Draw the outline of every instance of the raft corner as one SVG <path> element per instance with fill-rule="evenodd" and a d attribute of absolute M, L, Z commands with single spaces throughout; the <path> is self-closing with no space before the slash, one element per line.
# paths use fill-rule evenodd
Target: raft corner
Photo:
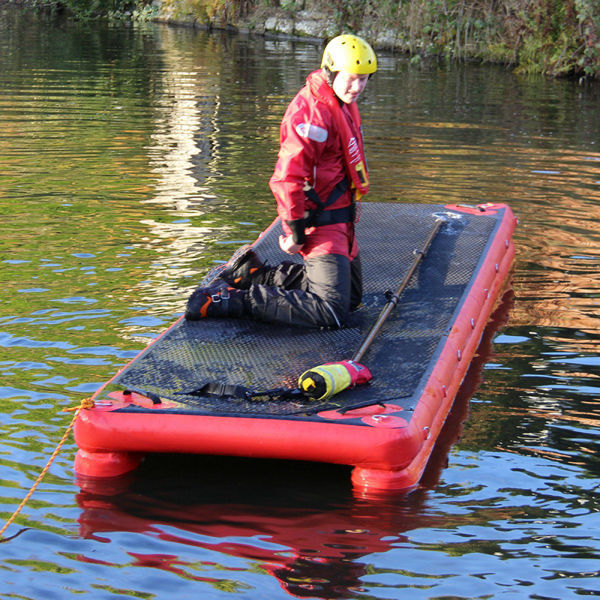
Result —
<path fill-rule="evenodd" d="M 367 497 L 374 494 L 378 495 L 395 492 L 408 492 L 417 485 L 420 474 L 420 469 L 418 474 L 410 467 L 398 470 L 373 468 L 367 467 L 355 466 L 352 471 L 351 476 L 352 485 L 355 493 Z"/>
<path fill-rule="evenodd" d="M 135 452 L 107 451 L 88 451 L 80 448 L 77 452 L 75 457 L 74 468 L 76 475 L 85 477 L 106 478 L 117 477 L 128 473 L 136 469 L 144 458 L 144 454 Z"/>

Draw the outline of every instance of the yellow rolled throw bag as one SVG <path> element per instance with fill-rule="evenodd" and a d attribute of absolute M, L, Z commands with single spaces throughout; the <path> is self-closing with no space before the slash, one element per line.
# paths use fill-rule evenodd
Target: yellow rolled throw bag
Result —
<path fill-rule="evenodd" d="M 303 394 L 314 400 L 324 400 L 352 386 L 368 382 L 372 377 L 370 372 L 365 366 L 351 361 L 347 360 L 334 363 L 328 363 L 311 369 L 304 372 L 299 378 L 298 385 Z"/>

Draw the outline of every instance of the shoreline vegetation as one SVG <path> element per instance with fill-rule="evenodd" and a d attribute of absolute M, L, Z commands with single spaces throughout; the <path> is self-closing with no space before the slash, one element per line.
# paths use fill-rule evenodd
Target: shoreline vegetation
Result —
<path fill-rule="evenodd" d="M 406 53 L 415 64 L 431 56 L 460 61 L 476 61 L 505 64 L 524 74 L 536 73 L 554 77 L 600 78 L 600 2 L 596 0 L 33 0 L 24 4 L 64 12 L 77 19 L 103 18 L 133 20 L 151 20 L 206 29 L 228 29 L 263 35 L 276 35 L 322 42 L 340 33 L 352 32 L 365 37 L 376 49 L 386 49 Z M 9 4 L 23 3 L 16 0 L 3 0 Z"/>

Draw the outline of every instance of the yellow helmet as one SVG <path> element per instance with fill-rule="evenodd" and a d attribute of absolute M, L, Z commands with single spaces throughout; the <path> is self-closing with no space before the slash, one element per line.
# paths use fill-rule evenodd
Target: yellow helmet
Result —
<path fill-rule="evenodd" d="M 332 39 L 325 48 L 322 59 L 321 68 L 325 67 L 334 72 L 342 70 L 354 74 L 373 74 L 377 69 L 377 61 L 376 56 L 372 48 L 366 41 L 359 37 L 351 34 L 343 34 Z"/>

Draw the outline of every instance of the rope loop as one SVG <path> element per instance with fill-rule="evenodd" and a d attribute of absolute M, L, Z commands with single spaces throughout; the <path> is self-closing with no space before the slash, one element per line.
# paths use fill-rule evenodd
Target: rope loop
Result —
<path fill-rule="evenodd" d="M 90 409 L 94 407 L 95 406 L 94 401 L 90 398 L 84 398 L 78 406 L 65 408 L 62 409 L 62 412 L 68 412 L 79 411 L 82 409 Z"/>
<path fill-rule="evenodd" d="M 5 539 L 3 536 L 4 533 L 23 509 L 44 477 L 61 450 L 75 424 L 81 410 L 93 408 L 94 402 L 90 397 L 82 400 L 80 404 L 76 407 L 62 409 L 63 412 L 69 412 L 76 411 L 62 438 L 48 460 L 45 466 L 40 473 L 29 491 L 12 515 L 6 522 L 0 531 L 0 543 L 5 542 L 12 538 Z"/>

